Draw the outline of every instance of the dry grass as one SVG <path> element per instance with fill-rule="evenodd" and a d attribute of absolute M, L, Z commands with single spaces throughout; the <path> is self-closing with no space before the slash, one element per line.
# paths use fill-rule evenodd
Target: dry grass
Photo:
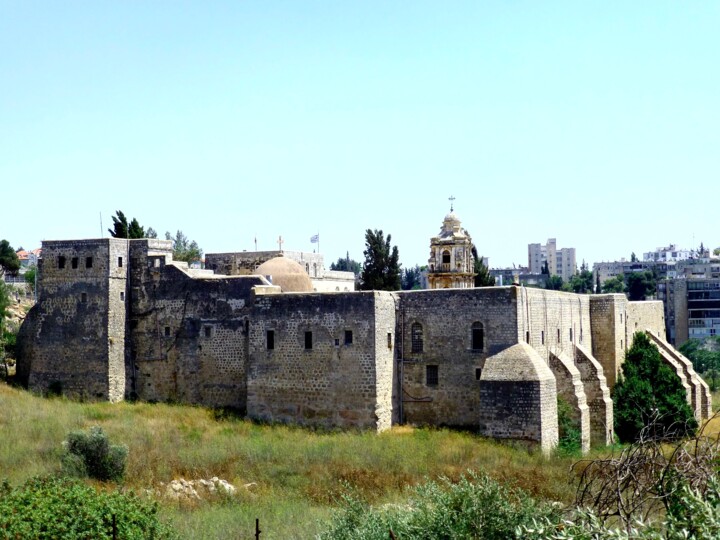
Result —
<path fill-rule="evenodd" d="M 15 484 L 35 475 L 58 471 L 62 441 L 69 431 L 99 425 L 109 434 L 111 442 L 127 444 L 130 449 L 125 487 L 140 490 L 180 477 L 193 478 L 221 477 L 238 486 L 255 482 L 252 490 L 242 490 L 234 500 L 215 503 L 204 503 L 188 508 L 165 504 L 163 510 L 187 538 L 250 537 L 256 517 L 260 518 L 264 538 L 310 537 L 317 531 L 318 520 L 326 518 L 345 482 L 354 486 L 372 502 L 398 501 L 406 487 L 443 475 L 455 480 L 467 469 L 482 470 L 497 479 L 525 489 L 537 497 L 570 503 L 575 492 L 569 473 L 574 458 L 544 458 L 541 454 L 492 442 L 467 433 L 440 429 L 415 429 L 406 425 L 381 434 L 364 431 L 319 432 L 295 427 L 259 425 L 236 418 L 219 419 L 212 410 L 190 406 L 138 403 L 79 403 L 58 398 L 46 399 L 0 384 L 0 476 Z"/>

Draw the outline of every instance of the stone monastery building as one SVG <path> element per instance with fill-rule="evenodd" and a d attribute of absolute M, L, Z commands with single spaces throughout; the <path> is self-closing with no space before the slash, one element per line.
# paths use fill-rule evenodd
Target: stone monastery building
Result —
<path fill-rule="evenodd" d="M 461 288 L 390 292 L 313 292 L 306 271 L 296 262 L 282 256 L 264 263 L 259 275 L 221 275 L 173 261 L 170 241 L 154 239 L 104 239 L 43 242 L 38 281 L 38 301 L 28 315 L 19 335 L 18 377 L 35 391 L 61 390 L 64 394 L 114 402 L 130 398 L 152 401 L 170 400 L 242 410 L 249 418 L 321 426 L 359 427 L 384 430 L 398 423 L 459 426 L 493 437 L 532 441 L 548 452 L 558 441 L 557 395 L 567 401 L 581 430 L 583 447 L 611 442 L 613 415 L 610 391 L 634 332 L 645 329 L 682 381 L 697 418 L 709 416 L 711 402 L 707 385 L 697 376 L 688 360 L 666 343 L 662 302 L 628 302 L 624 294 L 584 295 L 516 286 L 471 288 L 465 279 L 472 272 L 471 241 L 452 212 L 445 220 L 441 234 L 432 240 L 435 268 L 446 281 L 457 271 Z"/>

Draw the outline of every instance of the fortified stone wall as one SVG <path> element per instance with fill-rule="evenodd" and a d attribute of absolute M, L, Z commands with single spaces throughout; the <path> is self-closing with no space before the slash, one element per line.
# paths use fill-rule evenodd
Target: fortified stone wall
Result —
<path fill-rule="evenodd" d="M 665 322 L 663 304 L 661 301 L 634 301 L 627 303 L 626 332 L 625 341 L 629 346 L 632 344 L 633 336 L 637 331 L 650 331 L 665 340 L 666 334 Z"/>
<path fill-rule="evenodd" d="M 30 361 L 20 366 L 20 376 L 32 390 L 43 392 L 51 388 L 60 389 L 69 396 L 119 401 L 123 398 L 124 389 L 125 300 L 127 241 L 119 239 L 100 239 L 77 241 L 43 241 L 43 255 L 39 267 L 40 294 L 23 327 L 20 339 L 22 357 Z"/>
<path fill-rule="evenodd" d="M 132 245 L 132 299 L 130 357 L 128 364 L 128 392 L 146 400 L 175 400 L 218 407 L 232 407 L 244 411 L 246 407 L 246 377 L 248 315 L 252 286 L 266 284 L 260 276 L 210 277 L 191 277 L 183 266 L 172 262 L 170 247 L 160 244 L 135 241 Z"/>
<path fill-rule="evenodd" d="M 534 348 L 548 364 L 551 349 L 555 352 L 564 352 L 572 358 L 575 344 L 592 349 L 592 338 L 590 312 L 590 295 L 583 295 L 532 288 L 518 287 L 518 341 L 524 341 Z"/>
<path fill-rule="evenodd" d="M 418 424 L 464 426 L 475 426 L 480 405 L 479 380 L 487 357 L 517 343 L 516 297 L 517 287 L 498 288 L 446 289 L 404 292 L 400 294 L 400 310 L 398 316 L 398 353 L 401 363 L 403 386 L 402 403 L 403 421 Z"/>
<path fill-rule="evenodd" d="M 356 293 L 290 293 L 255 297 L 250 320 L 247 383 L 248 400 L 247 407 L 248 416 L 258 419 L 328 426 L 353 426 L 386 429 L 391 424 L 392 370 L 392 350 L 394 339 L 394 304 L 391 293 L 360 292 Z"/>
<path fill-rule="evenodd" d="M 590 350 L 603 369 L 603 373 L 607 381 L 608 387 L 613 388 L 622 363 L 624 359 L 624 354 L 627 344 L 627 339 L 625 330 L 627 318 L 626 312 L 628 303 L 624 294 L 607 294 L 603 295 L 592 295 L 590 299 L 591 331 L 593 338 L 593 348 L 586 348 L 586 352 Z"/>

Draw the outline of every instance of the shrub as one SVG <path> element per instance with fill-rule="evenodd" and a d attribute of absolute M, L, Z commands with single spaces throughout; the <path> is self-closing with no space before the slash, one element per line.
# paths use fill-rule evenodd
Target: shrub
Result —
<path fill-rule="evenodd" d="M 41 540 L 60 538 L 71 540 L 76 539 L 103 539 L 121 538 L 129 540 L 152 538 L 159 540 L 171 539 L 176 537 L 172 530 L 158 519 L 158 508 L 156 503 L 141 500 L 132 493 L 109 493 L 99 492 L 75 479 L 47 477 L 31 479 L 18 488 L 11 488 L 6 482 L 0 486 L 0 538 L 31 538 Z"/>
<path fill-rule="evenodd" d="M 572 413 L 570 405 L 562 397 L 558 396 L 557 400 L 558 422 L 559 440 L 558 445 L 558 449 L 561 453 L 568 454 L 576 454 L 581 450 L 582 440 L 582 436 L 580 428 L 577 421 L 572 418 Z"/>
<path fill-rule="evenodd" d="M 446 478 L 441 478 L 439 482 L 431 481 L 415 488 L 407 504 L 402 506 L 391 506 L 375 509 L 349 494 L 341 498 L 342 509 L 335 514 L 327 530 L 318 537 L 322 540 L 387 539 L 391 529 L 397 538 L 466 538 L 505 539 L 513 537 L 516 528 L 532 523 L 533 518 L 555 520 L 559 519 L 555 508 L 548 504 L 537 502 L 522 491 L 503 486 L 483 474 L 470 472 L 454 484 Z"/>
<path fill-rule="evenodd" d="M 64 471 L 71 476 L 89 477 L 103 481 L 120 481 L 124 475 L 128 449 L 125 445 L 110 445 L 107 436 L 100 427 L 94 426 L 87 432 L 69 432 L 67 439 L 63 444 L 66 451 L 62 462 Z"/>

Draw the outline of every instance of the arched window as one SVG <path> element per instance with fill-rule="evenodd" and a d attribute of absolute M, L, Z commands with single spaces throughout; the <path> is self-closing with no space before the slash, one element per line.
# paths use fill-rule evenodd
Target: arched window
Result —
<path fill-rule="evenodd" d="M 483 324 L 479 322 L 472 323 L 471 332 L 471 349 L 480 351 L 484 349 L 484 328 Z"/>
<path fill-rule="evenodd" d="M 415 322 L 411 326 L 411 353 L 423 353 L 423 329 L 420 323 Z"/>
<path fill-rule="evenodd" d="M 445 249 L 442 253 L 442 260 L 443 264 L 448 264 L 451 262 L 451 258 L 450 251 L 446 250 Z"/>

